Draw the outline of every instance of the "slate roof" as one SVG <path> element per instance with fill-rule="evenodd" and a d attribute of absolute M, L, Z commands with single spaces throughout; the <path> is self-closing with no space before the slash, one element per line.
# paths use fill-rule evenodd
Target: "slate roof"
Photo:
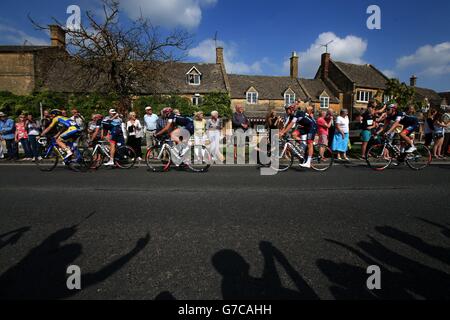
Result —
<path fill-rule="evenodd" d="M 163 70 L 161 72 L 161 76 L 158 82 L 158 86 L 157 93 L 168 93 L 187 94 L 195 92 L 201 94 L 215 92 L 227 92 L 225 81 L 221 66 L 218 64 L 196 63 L 182 63 L 179 62 L 175 63 L 169 63 L 163 66 Z M 194 67 L 202 74 L 201 79 L 201 85 L 188 85 L 186 74 Z"/>
<path fill-rule="evenodd" d="M 415 96 L 416 100 L 421 101 L 423 101 L 426 97 L 429 101 L 432 106 L 440 106 L 443 99 L 437 92 L 431 89 L 418 87 L 414 87 L 415 91 Z"/>
<path fill-rule="evenodd" d="M 156 76 L 151 79 L 143 79 L 139 81 L 138 92 L 143 95 L 156 93 L 163 94 L 190 94 L 197 93 L 202 94 L 214 92 L 227 92 L 224 77 L 220 65 L 212 64 L 180 63 L 166 63 L 161 66 Z M 83 92 L 104 91 L 107 86 L 108 79 L 106 75 L 101 75 L 97 78 L 87 76 L 90 70 L 83 71 L 85 68 L 73 63 L 68 59 L 54 60 L 48 63 L 43 58 L 43 62 L 38 64 L 38 73 L 37 71 L 39 89 L 60 92 L 76 93 Z M 201 72 L 202 76 L 200 85 L 188 85 L 186 73 L 194 66 Z"/>
<path fill-rule="evenodd" d="M 330 98 L 330 102 L 333 103 L 339 103 L 339 100 L 321 79 L 299 79 L 301 85 L 306 91 L 307 95 L 309 95 L 314 102 L 320 102 L 320 98 L 321 94 L 325 91 Z"/>
<path fill-rule="evenodd" d="M 386 89 L 386 83 L 389 79 L 385 76 L 373 66 L 369 64 L 361 65 L 341 62 L 330 60 L 339 69 L 353 82 L 359 87 L 363 87 L 381 89 Z"/>
<path fill-rule="evenodd" d="M 297 99 L 307 100 L 308 98 L 296 79 L 289 77 L 261 76 L 240 75 L 230 74 L 228 76 L 231 89 L 231 98 L 238 99 L 245 99 L 247 90 L 252 87 L 258 91 L 258 96 L 260 100 L 284 100 L 284 94 L 287 89 L 290 88 L 294 91 Z"/>

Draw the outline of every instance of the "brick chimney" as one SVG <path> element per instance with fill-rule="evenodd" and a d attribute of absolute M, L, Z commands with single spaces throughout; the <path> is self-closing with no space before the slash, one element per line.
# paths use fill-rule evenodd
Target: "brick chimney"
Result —
<path fill-rule="evenodd" d="M 413 75 L 410 79 L 410 86 L 412 87 L 416 87 L 417 83 L 417 76 Z"/>
<path fill-rule="evenodd" d="M 321 78 L 323 79 L 327 79 L 329 74 L 330 61 L 331 59 L 330 53 L 323 53 L 321 57 Z"/>
<path fill-rule="evenodd" d="M 299 57 L 298 57 L 296 52 L 293 52 L 291 57 L 290 60 L 290 77 L 293 78 L 298 78 L 299 76 Z"/>
<path fill-rule="evenodd" d="M 216 50 L 216 64 L 220 64 L 224 66 L 224 57 L 223 48 L 221 47 L 217 47 Z"/>
<path fill-rule="evenodd" d="M 51 46 L 55 47 L 64 48 L 66 47 L 66 33 L 60 26 L 56 25 L 49 25 L 51 41 Z"/>

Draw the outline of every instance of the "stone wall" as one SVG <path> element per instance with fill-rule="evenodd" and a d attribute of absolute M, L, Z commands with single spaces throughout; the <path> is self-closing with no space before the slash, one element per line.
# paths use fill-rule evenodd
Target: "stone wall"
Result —
<path fill-rule="evenodd" d="M 24 95 L 32 93 L 34 89 L 34 59 L 32 53 L 2 53 L 0 56 L 0 91 L 9 91 L 18 95 Z"/>

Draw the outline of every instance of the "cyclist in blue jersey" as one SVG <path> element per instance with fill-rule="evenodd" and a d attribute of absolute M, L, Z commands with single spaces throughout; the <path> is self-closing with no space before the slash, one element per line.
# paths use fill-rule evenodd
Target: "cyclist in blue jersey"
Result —
<path fill-rule="evenodd" d="M 40 134 L 38 138 L 42 136 L 46 136 L 50 130 L 51 130 L 55 127 L 60 127 L 63 129 L 54 137 L 59 147 L 65 151 L 65 159 L 67 159 L 73 155 L 73 153 L 69 147 L 67 146 L 66 142 L 70 141 L 74 141 L 79 138 L 82 132 L 79 127 L 74 120 L 62 116 L 62 111 L 57 109 L 53 109 L 50 114 L 52 120 L 49 126 Z"/>
<path fill-rule="evenodd" d="M 415 112 L 415 108 L 412 106 L 410 106 L 407 113 L 399 111 L 397 104 L 392 104 L 388 106 L 386 122 L 387 126 L 389 122 L 393 121 L 394 123 L 386 133 L 386 135 L 392 134 L 398 127 L 403 126 L 403 129 L 399 136 L 410 146 L 404 153 L 411 153 L 417 150 L 414 144 L 413 139 L 409 136 L 416 131 L 419 125 L 419 121 L 417 117 L 414 116 Z"/>
<path fill-rule="evenodd" d="M 306 142 L 308 148 L 307 153 L 308 155 L 307 160 L 304 164 L 300 164 L 301 167 L 307 168 L 311 168 L 311 163 L 313 155 L 314 149 L 314 140 L 317 133 L 317 125 L 316 121 L 314 117 L 314 109 L 312 106 L 308 106 L 305 111 L 298 110 L 294 113 L 296 105 L 292 105 L 288 107 L 286 111 L 289 117 L 289 122 L 287 126 L 281 130 L 280 135 L 281 137 L 288 133 L 292 128 L 296 128 L 292 133 L 292 138 L 302 143 Z"/>
<path fill-rule="evenodd" d="M 105 135 L 109 132 L 110 140 L 109 138 L 110 144 L 110 160 L 104 166 L 114 166 L 114 157 L 117 147 L 117 145 L 121 145 L 125 143 L 124 138 L 122 127 L 122 120 L 118 114 L 115 109 L 109 109 L 109 116 L 105 117 L 102 122 L 102 127 L 103 129 L 101 139 L 103 140 Z"/>

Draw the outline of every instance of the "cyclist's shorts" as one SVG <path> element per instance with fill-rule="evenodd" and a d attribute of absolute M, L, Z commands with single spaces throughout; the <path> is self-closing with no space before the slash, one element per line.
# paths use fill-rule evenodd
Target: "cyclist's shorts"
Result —
<path fill-rule="evenodd" d="M 69 141 L 69 140 L 73 141 L 80 137 L 82 131 L 78 129 L 75 127 L 69 127 L 65 132 L 61 134 L 60 138 L 64 141 Z"/>
<path fill-rule="evenodd" d="M 121 145 L 125 144 L 124 138 L 122 134 L 121 133 L 119 134 L 111 134 L 110 137 L 110 143 L 114 144 Z"/>
<path fill-rule="evenodd" d="M 361 133 L 361 141 L 364 142 L 369 142 L 371 138 L 371 131 L 369 130 L 363 130 Z"/>
<path fill-rule="evenodd" d="M 402 132 L 404 135 L 409 135 L 413 133 L 417 130 L 418 126 L 419 125 L 414 125 L 410 126 L 404 129 Z"/>
<path fill-rule="evenodd" d="M 306 139 L 307 143 L 313 143 L 315 139 L 316 133 L 314 130 L 310 130 L 309 132 L 305 132 L 302 130 L 295 130 L 293 133 L 293 135 L 296 135 L 303 138 L 301 138 L 302 141 Z"/>

